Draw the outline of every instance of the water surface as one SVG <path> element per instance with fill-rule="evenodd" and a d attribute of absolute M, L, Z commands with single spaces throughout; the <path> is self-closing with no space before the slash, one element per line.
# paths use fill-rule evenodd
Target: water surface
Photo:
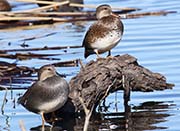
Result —
<path fill-rule="evenodd" d="M 108 110 L 104 116 L 104 120 L 99 122 L 92 122 L 90 126 L 91 130 L 108 130 L 112 125 L 116 126 L 117 130 L 125 130 L 125 120 L 129 119 L 127 130 L 132 131 L 143 131 L 147 130 L 160 131 L 179 131 L 180 127 L 179 123 L 180 113 L 180 64 L 180 13 L 179 15 L 180 10 L 179 5 L 180 5 L 180 1 L 176 0 L 172 1 L 168 0 L 124 0 L 118 1 L 114 0 L 96 1 L 85 0 L 85 4 L 99 4 L 106 3 L 116 7 L 134 7 L 142 9 L 140 12 L 155 11 L 163 10 L 170 11 L 177 11 L 177 13 L 169 14 L 165 16 L 148 16 L 135 19 L 123 19 L 125 30 L 123 38 L 119 45 L 112 50 L 112 55 L 130 54 L 138 58 L 138 62 L 145 67 L 155 72 L 158 72 L 166 76 L 168 82 L 176 84 L 173 90 L 157 91 L 148 93 L 136 92 L 131 93 L 130 110 L 124 113 L 123 98 L 123 92 L 118 92 L 110 95 L 106 100 L 106 105 L 109 105 Z M 31 29 L 16 29 L 0 30 L 0 40 L 1 50 L 24 48 L 20 46 L 24 41 L 30 48 L 49 46 L 70 46 L 81 45 L 85 32 L 94 21 L 90 21 L 88 22 L 84 22 L 79 25 L 69 23 L 49 25 Z M 24 93 L 26 90 L 13 90 L 13 92 L 8 91 L 7 100 L 4 109 L 4 113 L 0 115 L 0 130 L 19 131 L 19 120 L 23 120 L 27 130 L 41 125 L 41 119 L 39 115 L 29 112 L 21 106 L 16 104 L 16 101 L 20 94 Z M 81 58 L 85 63 L 92 59 L 96 59 L 95 55 L 90 56 L 86 61 L 83 57 L 84 48 L 79 48 L 77 49 L 73 49 L 46 51 L 34 51 L 31 53 L 54 53 L 59 55 L 53 56 L 51 58 L 57 58 L 57 60 L 30 59 L 24 61 L 4 58 L 0 58 L 0 61 L 5 61 L 11 63 L 15 63 L 20 66 L 36 67 L 37 68 L 45 64 L 48 64 L 60 61 L 64 61 Z M 69 80 L 78 73 L 80 67 L 58 67 L 58 72 L 67 75 L 66 79 Z M 12 83 L 12 87 L 27 87 L 32 83 Z M 35 7 L 37 6 L 33 4 L 32 5 L 22 6 L 16 6 L 13 10 L 25 9 Z M 78 128 L 82 124 L 71 124 L 71 130 L 82 130 Z M 2 103 L 5 91 L 0 91 L 0 106 Z M 39 37 L 36 39 L 25 41 L 23 39 Z M 36 80 L 36 75 L 32 78 Z M 9 52 L 13 54 L 15 52 Z"/>

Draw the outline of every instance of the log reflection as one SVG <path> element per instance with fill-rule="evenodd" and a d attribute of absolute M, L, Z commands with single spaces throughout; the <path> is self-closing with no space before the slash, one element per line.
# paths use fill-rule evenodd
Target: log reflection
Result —
<path fill-rule="evenodd" d="M 172 108 L 172 106 L 176 106 L 172 103 L 166 102 L 155 102 L 151 101 L 149 102 L 145 102 L 137 106 L 130 107 L 128 104 L 125 104 L 125 111 L 123 112 L 102 113 L 94 113 L 91 119 L 88 131 L 105 130 L 115 130 L 130 131 L 139 130 L 137 131 L 149 130 L 153 130 L 157 129 L 162 130 L 162 129 L 166 129 L 168 128 L 164 126 L 160 126 L 156 125 L 156 124 L 167 121 L 167 117 L 171 116 L 172 115 L 168 113 L 168 109 Z M 83 115 L 79 114 L 58 114 L 57 112 L 58 120 L 55 122 L 50 124 L 53 124 L 52 130 L 54 131 L 57 129 L 61 130 L 76 131 L 80 131 L 83 129 L 84 119 Z M 51 114 L 47 114 L 46 116 L 46 120 L 50 119 Z M 38 127 L 32 128 L 33 129 L 37 129 L 38 131 Z M 51 129 L 48 126 L 47 130 Z"/>

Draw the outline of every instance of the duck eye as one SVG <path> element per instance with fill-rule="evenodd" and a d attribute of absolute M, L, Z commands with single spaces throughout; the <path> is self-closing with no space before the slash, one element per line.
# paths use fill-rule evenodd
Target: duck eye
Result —
<path fill-rule="evenodd" d="M 48 68 L 48 71 L 51 71 L 51 68 Z"/>

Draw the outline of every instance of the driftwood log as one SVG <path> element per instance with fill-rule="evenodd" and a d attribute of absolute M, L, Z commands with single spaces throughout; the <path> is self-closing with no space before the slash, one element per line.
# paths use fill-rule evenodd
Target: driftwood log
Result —
<path fill-rule="evenodd" d="M 84 104 L 90 111 L 93 107 L 93 111 L 101 101 L 107 97 L 109 93 L 112 93 L 118 90 L 124 90 L 124 99 L 129 102 L 130 92 L 133 91 L 139 91 L 146 92 L 158 90 L 172 89 L 174 85 L 166 82 L 166 78 L 162 75 L 158 73 L 154 73 L 149 70 L 138 64 L 137 59 L 132 56 L 126 54 L 126 55 L 111 57 L 104 58 L 100 58 L 95 61 L 91 61 L 84 66 L 82 66 L 80 72 L 74 77 L 69 81 L 70 89 L 69 99 L 63 108 L 55 112 L 58 116 L 62 117 L 62 115 L 76 113 L 80 112 L 84 112 L 83 104 L 80 100 L 81 97 L 84 102 Z M 47 113 L 46 117 L 47 119 L 49 115 Z"/>
<path fill-rule="evenodd" d="M 158 73 L 154 73 L 149 70 L 138 64 L 137 59 L 132 56 L 126 54 L 126 55 L 111 57 L 97 59 L 97 61 L 91 61 L 86 65 L 83 67 L 81 67 L 79 74 L 70 80 L 70 89 L 71 91 L 69 97 L 71 98 L 72 102 L 75 107 L 75 111 L 81 111 L 83 110 L 81 102 L 80 102 L 78 96 L 82 97 L 87 107 L 90 108 L 95 104 L 94 109 L 99 104 L 101 100 L 108 96 L 109 93 L 112 93 L 118 90 L 124 90 L 124 97 L 128 99 L 129 101 L 129 95 L 130 91 L 141 91 L 145 92 L 157 90 L 171 89 L 174 85 L 166 83 L 166 78 L 162 75 Z"/>

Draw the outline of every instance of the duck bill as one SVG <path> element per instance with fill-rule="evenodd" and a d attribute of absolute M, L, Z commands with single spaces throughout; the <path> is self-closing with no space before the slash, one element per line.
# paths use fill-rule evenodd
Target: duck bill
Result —
<path fill-rule="evenodd" d="M 119 15 L 114 13 L 112 13 L 112 16 L 119 17 Z"/>
<path fill-rule="evenodd" d="M 66 75 L 65 74 L 61 74 L 57 72 L 55 73 L 61 77 L 64 77 L 65 79 Z"/>

